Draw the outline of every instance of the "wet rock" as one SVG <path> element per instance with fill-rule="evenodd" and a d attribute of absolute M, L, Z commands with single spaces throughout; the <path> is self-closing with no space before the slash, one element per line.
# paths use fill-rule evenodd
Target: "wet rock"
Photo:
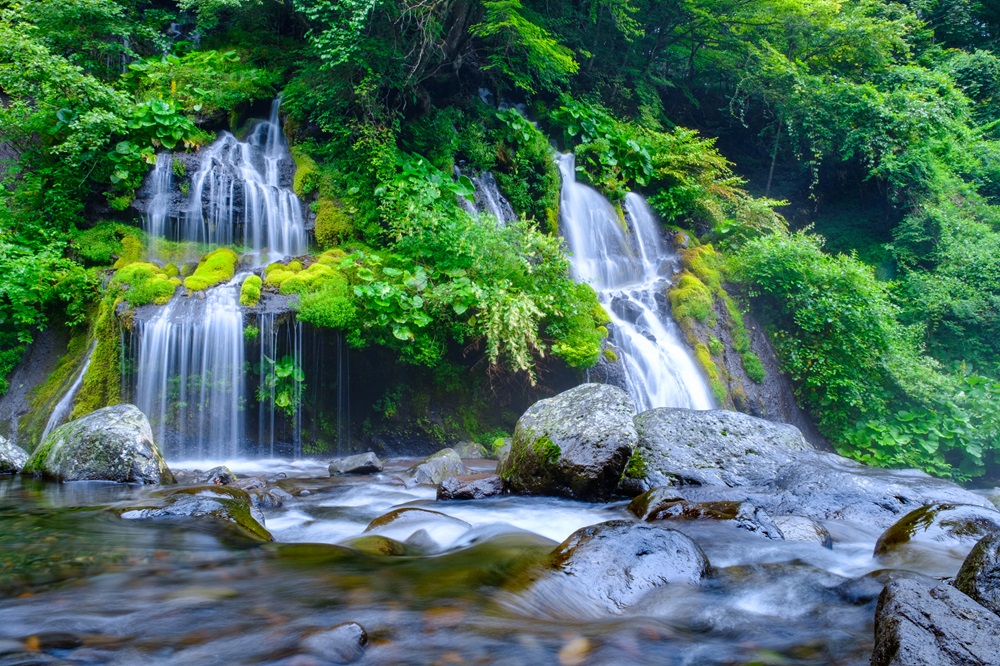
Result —
<path fill-rule="evenodd" d="M 1000 615 L 1000 532 L 994 532 L 979 541 L 966 558 L 955 580 L 955 587 L 993 612 Z"/>
<path fill-rule="evenodd" d="M 460 442 L 453 447 L 457 454 L 463 459 L 489 459 L 489 453 L 483 445 L 475 442 Z"/>
<path fill-rule="evenodd" d="M 745 486 L 764 483 L 774 478 L 782 468 L 796 460 L 801 453 L 813 450 L 796 427 L 771 422 L 735 412 L 720 410 L 699 411 L 683 409 L 660 408 L 644 412 L 634 419 L 639 439 L 637 453 L 644 465 L 649 486 L 674 485 L 706 485 Z"/>
<path fill-rule="evenodd" d="M 48 477 L 62 481 L 95 480 L 148 484 L 175 483 L 174 478 L 153 439 L 150 426 L 144 414 L 136 406 L 123 404 L 97 410 L 81 418 L 62 425 L 49 434 L 25 464 L 23 473 Z"/>
<path fill-rule="evenodd" d="M 633 402 L 625 392 L 615 387 L 599 384 L 585 384 L 533 404 L 517 422 L 511 452 L 498 466 L 498 473 L 503 478 L 506 488 L 515 493 L 561 496 L 588 501 L 608 501 L 614 492 L 636 445 L 637 435 L 632 420 L 635 411 Z"/>
<path fill-rule="evenodd" d="M 267 509 L 280 507 L 284 505 L 285 501 L 293 499 L 292 495 L 279 487 L 273 487 L 269 488 L 255 488 L 247 490 L 247 493 L 250 498 L 252 506 L 259 509 Z"/>
<path fill-rule="evenodd" d="M 167 519 L 197 519 L 223 526 L 228 532 L 257 541 L 273 542 L 273 537 L 264 526 L 264 517 L 258 508 L 253 506 L 247 492 L 242 489 L 224 486 L 206 485 L 181 487 L 156 493 L 150 499 L 151 506 L 140 506 L 123 510 L 119 515 L 124 519 L 162 520 Z"/>
<path fill-rule="evenodd" d="M 438 487 L 437 500 L 464 500 L 481 499 L 499 495 L 503 493 L 503 483 L 501 478 L 494 474 L 478 474 L 445 478 Z"/>
<path fill-rule="evenodd" d="M 850 579 L 832 588 L 834 593 L 841 599 L 853 604 L 860 605 L 871 603 L 876 601 L 887 584 L 895 580 L 911 579 L 919 582 L 929 588 L 939 583 L 939 580 L 916 572 L 894 569 L 880 569 L 856 578 Z"/>
<path fill-rule="evenodd" d="M 393 539 L 379 535 L 370 534 L 361 536 L 344 542 L 344 545 L 364 553 L 372 555 L 387 556 L 401 556 L 406 554 L 406 547 L 401 543 Z"/>
<path fill-rule="evenodd" d="M 302 645 L 307 651 L 324 659 L 339 664 L 351 663 L 361 658 L 364 654 L 365 648 L 368 642 L 368 635 L 364 627 L 354 621 L 337 625 L 330 629 L 309 635 L 302 641 Z"/>
<path fill-rule="evenodd" d="M 5 438 L 0 435 L 0 474 L 15 474 L 20 472 L 29 458 L 28 453 Z"/>
<path fill-rule="evenodd" d="M 772 539 L 784 539 L 783 534 L 766 512 L 748 502 L 729 501 L 691 502 L 674 496 L 671 492 L 672 488 L 656 488 L 636 498 L 629 505 L 629 511 L 641 519 L 651 522 L 665 520 L 714 520 L 731 524 L 740 529 Z"/>
<path fill-rule="evenodd" d="M 579 529 L 555 549 L 543 566 L 533 573 L 527 588 L 518 600 L 520 604 L 549 615 L 567 615 L 576 619 L 608 613 L 620 613 L 637 602 L 649 591 L 666 585 L 682 583 L 697 584 L 707 576 L 710 569 L 708 560 L 696 543 L 680 532 L 642 523 L 617 520 Z"/>
<path fill-rule="evenodd" d="M 405 485 L 409 487 L 421 484 L 439 485 L 446 477 L 466 475 L 469 471 L 462 462 L 458 454 L 453 449 L 447 448 L 436 453 L 404 471 L 402 477 Z"/>
<path fill-rule="evenodd" d="M 404 543 L 415 550 L 427 552 L 435 552 L 452 544 L 471 528 L 470 524 L 439 512 L 417 508 L 410 507 L 393 510 L 375 519 L 365 528 L 364 533 L 385 536 Z"/>
<path fill-rule="evenodd" d="M 360 475 L 376 474 L 382 471 L 384 467 L 384 463 L 372 452 L 370 451 L 365 453 L 332 460 L 329 466 L 329 471 L 331 476 L 343 474 Z"/>
<path fill-rule="evenodd" d="M 1000 512 L 978 506 L 943 504 L 932 504 L 917 509 L 907 514 L 883 533 L 876 543 L 874 552 L 875 556 L 887 555 L 913 543 L 924 543 L 931 542 L 947 547 L 952 547 L 973 544 L 992 532 L 1000 531 Z"/>
<path fill-rule="evenodd" d="M 227 466 L 218 466 L 211 469 L 202 475 L 200 479 L 200 483 L 206 483 L 216 485 L 230 485 L 237 482 L 237 477 Z"/>
<path fill-rule="evenodd" d="M 495 450 L 491 458 L 498 461 L 498 468 L 509 455 L 512 448 L 513 442 L 513 438 L 505 438 L 502 446 Z"/>
<path fill-rule="evenodd" d="M 946 584 L 929 587 L 920 581 L 907 579 L 890 582 L 879 598 L 875 619 L 875 646 L 871 661 L 871 666 L 996 666 L 1000 652 L 1000 618 L 961 592 Z"/>
<path fill-rule="evenodd" d="M 816 521 L 802 516 L 790 515 L 780 515 L 771 517 L 774 523 L 787 541 L 812 542 L 831 549 L 833 545 L 832 537 L 827 529 Z"/>

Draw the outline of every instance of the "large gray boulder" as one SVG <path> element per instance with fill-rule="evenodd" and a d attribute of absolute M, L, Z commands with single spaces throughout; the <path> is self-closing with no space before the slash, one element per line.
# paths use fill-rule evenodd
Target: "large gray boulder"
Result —
<path fill-rule="evenodd" d="M 404 483 L 408 487 L 424 484 L 437 485 L 450 476 L 459 476 L 469 474 L 469 470 L 464 464 L 458 454 L 451 447 L 441 450 L 418 463 L 403 471 L 400 477 Z"/>
<path fill-rule="evenodd" d="M 1000 616 L 1000 531 L 992 533 L 979 541 L 966 558 L 955 581 L 956 588 Z"/>
<path fill-rule="evenodd" d="M 368 452 L 336 459 L 329 464 L 329 472 L 331 476 L 344 474 L 353 475 L 363 475 L 376 474 L 382 471 L 384 467 L 384 463 L 377 457 L 375 452 Z"/>
<path fill-rule="evenodd" d="M 781 469 L 797 460 L 805 452 L 813 450 L 797 428 L 726 410 L 697 411 L 685 409 L 659 408 L 639 414 L 634 420 L 639 439 L 636 455 L 642 462 L 648 487 L 671 485 L 714 485 L 734 487 L 765 483 L 776 477 Z"/>
<path fill-rule="evenodd" d="M 638 440 L 633 420 L 635 409 L 633 402 L 625 392 L 615 387 L 601 384 L 585 384 L 533 404 L 517 422 L 510 452 L 501 462 L 497 469 L 508 490 L 515 493 L 560 496 L 589 501 L 606 501 L 610 499 L 620 481 Z"/>
<path fill-rule="evenodd" d="M 81 418 L 62 425 L 49 434 L 27 461 L 22 471 L 26 474 L 33 474 L 62 481 L 99 480 L 126 483 L 157 484 L 174 483 L 174 478 L 154 441 L 149 423 L 144 414 L 134 405 L 123 404 L 97 410 Z"/>
<path fill-rule="evenodd" d="M 915 579 L 902 579 L 890 582 L 880 595 L 875 618 L 875 646 L 871 660 L 871 666 L 996 666 L 1000 661 L 1000 618 L 955 588 L 943 583 L 932 586 Z"/>
<path fill-rule="evenodd" d="M 583 528 L 575 532 L 556 548 L 545 562 L 529 574 L 527 581 L 518 581 L 524 587 L 512 604 L 537 614 L 571 618 L 576 620 L 620 613 L 637 603 L 650 591 L 670 584 L 698 584 L 710 573 L 710 566 L 707 558 L 695 542 L 681 532 L 632 521 L 615 520 Z"/>
<path fill-rule="evenodd" d="M 20 472 L 29 458 L 28 453 L 5 438 L 0 435 L 0 474 L 15 474 Z"/>

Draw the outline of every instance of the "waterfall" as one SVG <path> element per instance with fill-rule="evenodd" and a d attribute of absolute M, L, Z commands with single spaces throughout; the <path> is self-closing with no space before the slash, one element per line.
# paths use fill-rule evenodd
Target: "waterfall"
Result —
<path fill-rule="evenodd" d="M 244 245 L 261 263 L 303 254 L 308 249 L 302 206 L 291 187 L 294 170 L 278 116 L 280 98 L 273 103 L 269 120 L 255 123 L 245 141 L 240 141 L 229 132 L 222 132 L 214 143 L 200 151 L 197 157 L 197 168 L 191 176 L 187 198 L 173 216 L 174 225 L 166 224 L 171 218 L 171 161 L 158 159 L 153 174 L 153 198 L 147 218 L 147 230 L 152 236 L 204 243 L 211 246 Z"/>
<path fill-rule="evenodd" d="M 156 440 L 167 455 L 173 457 L 223 459 L 237 456 L 244 438 L 245 374 L 243 315 L 238 302 L 240 285 L 245 275 L 241 274 L 226 284 L 190 298 L 176 297 L 168 304 L 160 308 L 152 319 L 137 323 L 139 338 L 137 369 L 136 403 L 150 420 Z"/>
<path fill-rule="evenodd" d="M 288 325 L 281 325 L 280 314 L 265 312 L 258 315 L 259 339 L 259 358 L 256 369 L 258 376 L 257 389 L 258 407 L 258 440 L 261 452 L 266 450 L 272 458 L 276 454 L 275 446 L 278 441 L 277 383 L 268 381 L 268 374 L 274 371 L 272 364 L 279 362 L 286 356 L 291 359 L 293 368 L 302 368 L 304 359 L 303 346 L 303 326 L 296 318 Z M 301 456 L 302 406 L 303 390 L 302 383 L 292 380 L 294 400 L 297 406 L 290 420 L 285 422 L 291 429 L 292 447 L 291 454 L 297 458 Z"/>
<path fill-rule="evenodd" d="M 558 158 L 563 182 L 561 196 L 561 221 L 566 239 L 572 253 L 571 262 L 575 277 L 593 286 L 612 321 L 610 342 L 615 346 L 624 369 L 626 387 L 640 412 L 657 406 L 711 409 L 714 405 L 708 385 L 681 339 L 680 331 L 669 315 L 665 295 L 676 259 L 664 252 L 654 214 L 642 198 L 630 192 L 625 201 L 626 220 L 620 217 L 614 206 L 596 190 L 576 181 L 574 155 L 566 154 Z"/>
<path fill-rule="evenodd" d="M 56 405 L 50 416 L 39 440 L 39 443 L 43 442 L 50 432 L 60 425 L 64 423 L 72 410 L 73 403 L 82 384 L 85 375 L 90 365 L 94 350 L 96 346 L 96 340 L 90 344 L 85 361 L 65 395 L 60 400 Z"/>
<path fill-rule="evenodd" d="M 459 196 L 459 203 L 470 215 L 477 216 L 486 212 L 496 219 L 498 225 L 502 227 L 517 220 L 517 216 L 512 207 L 501 191 L 492 173 L 485 171 L 479 174 L 469 177 L 475 187 L 474 202 Z M 462 176 L 461 170 L 456 166 L 455 171 L 456 176 Z"/>
<path fill-rule="evenodd" d="M 144 221 L 144 229 L 148 236 L 151 256 L 156 256 L 158 242 L 167 236 L 168 226 L 174 201 L 173 184 L 173 155 L 167 151 L 157 155 L 153 170 L 149 178 L 151 191 L 150 198 Z"/>

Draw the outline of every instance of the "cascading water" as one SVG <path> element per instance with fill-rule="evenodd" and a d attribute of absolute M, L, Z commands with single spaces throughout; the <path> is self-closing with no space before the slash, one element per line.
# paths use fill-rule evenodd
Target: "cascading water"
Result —
<path fill-rule="evenodd" d="M 477 216 L 484 213 L 491 215 L 501 227 L 517 220 L 517 216 L 512 207 L 501 191 L 492 173 L 486 171 L 470 177 L 475 189 L 474 202 L 460 197 L 458 202 L 470 215 Z M 461 176 L 462 172 L 456 167 L 456 176 Z"/>
<path fill-rule="evenodd" d="M 666 311 L 665 294 L 674 260 L 664 252 L 653 213 L 639 195 L 630 193 L 625 200 L 626 220 L 622 220 L 610 202 L 594 189 L 576 181 L 574 155 L 566 154 L 558 158 L 563 181 L 561 196 L 561 220 L 565 236 L 572 252 L 571 261 L 575 276 L 593 287 L 612 320 L 611 342 L 617 348 L 624 371 L 626 386 L 640 411 L 658 407 L 679 407 L 708 410 L 714 406 L 709 388 L 680 337 L 679 330 Z"/>
<path fill-rule="evenodd" d="M 56 405 L 51 414 L 39 440 L 40 443 L 45 439 L 50 432 L 63 423 L 64 423 L 72 410 L 74 400 L 81 386 L 92 359 L 93 353 L 96 346 L 96 341 L 91 344 L 87 354 L 85 362 L 68 390 Z"/>
<path fill-rule="evenodd" d="M 168 456 L 175 457 L 224 459 L 238 456 L 244 435 L 245 384 L 243 314 L 239 305 L 239 289 L 244 275 L 239 275 L 227 284 L 208 290 L 203 298 L 175 298 L 148 321 L 137 321 L 138 345 L 136 403 L 150 420 L 156 440 Z"/>
<path fill-rule="evenodd" d="M 261 263 L 265 258 L 269 261 L 303 254 L 308 249 L 302 206 L 291 187 L 291 178 L 294 170 L 278 116 L 280 99 L 276 99 L 272 106 L 269 120 L 255 123 L 246 141 L 240 141 L 229 132 L 222 132 L 217 140 L 199 153 L 196 170 L 191 176 L 186 198 L 178 204 L 173 185 L 173 158 L 168 154 L 159 155 L 152 176 L 152 195 L 146 215 L 146 229 L 151 237 L 204 243 L 211 246 L 244 245 Z"/>

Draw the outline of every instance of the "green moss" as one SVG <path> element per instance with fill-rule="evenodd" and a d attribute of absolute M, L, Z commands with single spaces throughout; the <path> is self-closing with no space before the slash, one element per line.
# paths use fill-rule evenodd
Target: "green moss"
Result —
<path fill-rule="evenodd" d="M 178 278 L 169 276 L 166 272 L 154 264 L 145 262 L 137 262 L 129 264 L 118 270 L 109 284 L 108 293 L 115 297 L 120 296 L 132 307 L 136 307 L 152 303 L 159 305 L 165 304 L 173 295 L 180 282 Z"/>
<path fill-rule="evenodd" d="M 121 403 L 122 399 L 122 328 L 115 311 L 121 301 L 107 294 L 100 304 L 94 330 L 96 346 L 75 403 L 71 418 L 78 418 L 100 408 Z"/>
<path fill-rule="evenodd" d="M 713 290 L 721 289 L 723 260 L 722 256 L 716 252 L 711 244 L 707 244 L 685 250 L 681 256 L 683 267 Z"/>
<path fill-rule="evenodd" d="M 605 358 L 608 362 L 614 363 L 619 361 L 619 359 L 617 354 L 612 348 L 606 348 L 603 353 Z"/>
<path fill-rule="evenodd" d="M 71 252 L 76 259 L 87 266 L 106 267 L 111 266 L 128 255 L 129 261 L 137 261 L 142 255 L 144 251 L 145 236 L 141 229 L 116 222 L 102 222 L 89 229 L 77 233 L 71 243 Z M 124 239 L 129 239 L 127 246 Z"/>
<path fill-rule="evenodd" d="M 532 447 L 534 453 L 548 464 L 555 464 L 561 457 L 561 450 L 552 440 L 547 437 L 542 437 L 534 440 Z"/>
<path fill-rule="evenodd" d="M 633 479 L 642 479 L 646 477 L 647 471 L 647 463 L 642 455 L 641 450 L 637 448 L 632 454 L 627 464 L 624 474 L 624 478 Z"/>
<path fill-rule="evenodd" d="M 673 316 L 679 322 L 687 318 L 691 318 L 703 323 L 708 322 L 713 313 L 713 295 L 708 286 L 692 273 L 684 272 L 670 290 L 669 295 Z"/>
<path fill-rule="evenodd" d="M 248 307 L 254 307 L 259 303 L 261 296 L 262 281 L 260 277 L 256 275 L 249 275 L 244 281 L 241 287 L 240 298 L 241 305 Z"/>
<path fill-rule="evenodd" d="M 226 248 L 219 248 L 204 256 L 192 275 L 186 278 L 183 283 L 185 287 L 192 291 L 200 291 L 230 280 L 234 277 L 236 268 L 239 258 L 233 250 Z"/>
<path fill-rule="evenodd" d="M 721 355 L 725 348 L 722 342 L 715 336 L 711 336 L 709 340 L 708 345 L 710 351 L 712 355 L 717 357 Z"/>
<path fill-rule="evenodd" d="M 335 199 L 324 197 L 320 197 L 313 205 L 316 214 L 314 232 L 317 244 L 322 248 L 330 248 L 348 240 L 355 234 L 351 218 L 340 202 Z"/>
<path fill-rule="evenodd" d="M 749 351 L 741 355 L 741 360 L 744 370 L 749 378 L 756 383 L 761 383 L 764 379 L 766 375 L 764 367 L 759 357 L 752 352 Z"/>
<path fill-rule="evenodd" d="M 174 175 L 178 178 L 182 178 L 186 176 L 186 163 L 182 160 L 178 160 L 174 159 L 171 164 L 171 169 Z"/>
<path fill-rule="evenodd" d="M 727 396 L 727 392 L 725 387 L 720 378 L 718 367 L 712 359 L 711 354 L 707 345 L 700 343 L 695 346 L 695 354 L 696 358 L 708 377 L 711 390 L 717 402 L 724 403 Z"/>
<path fill-rule="evenodd" d="M 259 336 L 260 331 L 258 327 L 254 325 L 248 325 L 244 327 L 244 339 L 247 341 L 251 341 L 256 340 Z"/>
<path fill-rule="evenodd" d="M 296 166 L 293 184 L 293 189 L 296 195 L 301 198 L 305 198 L 314 193 L 319 188 L 320 180 L 320 175 L 318 165 L 309 155 L 305 153 L 301 146 L 293 146 L 290 152 Z"/>
<path fill-rule="evenodd" d="M 169 277 L 179 277 L 179 270 L 176 265 L 172 263 L 168 263 L 162 269 L 164 273 Z"/>

